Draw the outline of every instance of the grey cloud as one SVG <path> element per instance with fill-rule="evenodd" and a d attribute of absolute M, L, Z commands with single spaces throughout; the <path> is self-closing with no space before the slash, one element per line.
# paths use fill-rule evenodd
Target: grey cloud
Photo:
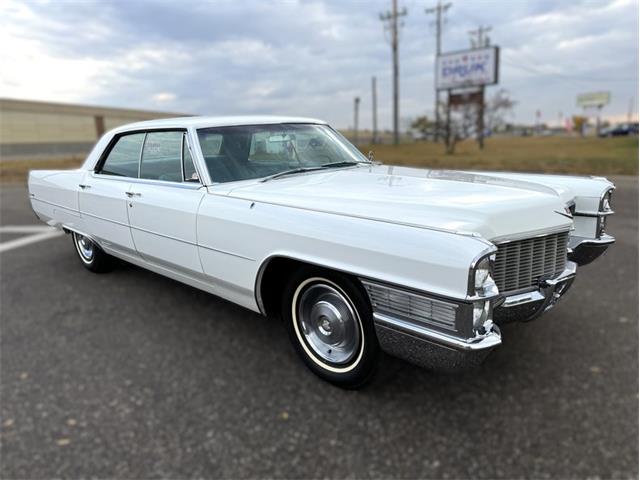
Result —
<path fill-rule="evenodd" d="M 389 9 L 389 1 L 268 2 L 256 0 L 250 1 L 183 2 L 165 1 L 57 2 L 28 4 L 36 17 L 33 25 L 25 25 L 22 35 L 37 39 L 56 56 L 108 59 L 113 67 L 99 80 L 102 88 L 91 103 L 213 114 L 274 113 L 322 116 L 342 127 L 350 124 L 352 98 L 362 96 L 362 123 L 370 123 L 370 77 L 379 76 L 380 124 L 390 125 L 390 54 L 377 13 Z M 444 39 L 445 50 L 468 48 L 468 30 L 480 24 L 493 24 L 492 39 L 503 48 L 501 83 L 519 102 L 517 120 L 531 121 L 534 110 L 571 112 L 576 92 L 592 89 L 613 89 L 615 102 L 609 109 L 624 112 L 630 95 L 636 94 L 638 56 L 637 3 L 611 10 L 608 2 L 518 1 L 498 0 L 470 2 L 456 1 L 448 13 Z M 401 115 L 408 116 L 431 113 L 433 99 L 434 32 L 424 11 L 427 2 L 407 0 L 408 13 L 401 34 Z M 171 92 L 177 99 L 160 105 L 151 100 L 158 92 Z"/>

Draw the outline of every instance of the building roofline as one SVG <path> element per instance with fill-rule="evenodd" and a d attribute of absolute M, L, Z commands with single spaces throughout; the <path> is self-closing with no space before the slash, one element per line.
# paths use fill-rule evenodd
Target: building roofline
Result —
<path fill-rule="evenodd" d="M 92 105 L 81 105 L 58 102 L 49 102 L 43 101 L 18 99 L 2 97 L 0 100 L 0 111 L 17 111 L 28 112 L 66 114 L 107 115 L 126 117 L 134 117 L 139 118 L 140 116 L 152 118 L 159 116 L 166 117 L 185 117 L 190 115 L 184 113 L 156 111 Z"/>

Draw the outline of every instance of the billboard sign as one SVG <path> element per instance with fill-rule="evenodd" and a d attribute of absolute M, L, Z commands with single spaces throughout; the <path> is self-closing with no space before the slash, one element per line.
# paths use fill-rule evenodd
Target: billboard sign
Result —
<path fill-rule="evenodd" d="M 484 97 L 481 91 L 477 90 L 475 91 L 467 91 L 463 93 L 451 94 L 449 96 L 449 105 L 454 108 L 460 106 L 471 104 L 483 105 L 484 101 Z"/>
<path fill-rule="evenodd" d="M 610 92 L 593 92 L 581 94 L 577 96 L 577 105 L 584 108 L 593 107 L 601 107 L 608 104 L 610 101 Z"/>
<path fill-rule="evenodd" d="M 498 84 L 499 47 L 487 47 L 443 54 L 437 57 L 436 78 L 436 88 L 440 90 L 449 89 L 464 88 L 487 85 Z"/>

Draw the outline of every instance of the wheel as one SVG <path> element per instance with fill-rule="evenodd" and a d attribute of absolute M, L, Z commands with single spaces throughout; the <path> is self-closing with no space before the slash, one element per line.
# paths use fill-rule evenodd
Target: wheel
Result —
<path fill-rule="evenodd" d="M 85 268 L 93 272 L 98 273 L 108 272 L 113 268 L 115 261 L 114 257 L 107 254 L 102 250 L 91 240 L 87 237 L 72 231 L 72 239 L 78 256 Z"/>
<path fill-rule="evenodd" d="M 358 388 L 368 382 L 376 371 L 380 354 L 380 350 L 373 323 L 370 304 L 360 284 L 348 277 L 337 273 L 313 268 L 303 268 L 294 274 L 288 283 L 283 296 L 282 317 L 294 347 L 305 363 L 319 377 L 343 388 Z"/>

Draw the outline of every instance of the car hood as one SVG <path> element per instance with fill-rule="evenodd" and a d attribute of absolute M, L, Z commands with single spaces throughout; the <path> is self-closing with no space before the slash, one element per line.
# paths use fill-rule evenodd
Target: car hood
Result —
<path fill-rule="evenodd" d="M 229 189 L 226 193 L 232 197 L 316 211 L 466 234 L 478 234 L 488 240 L 536 233 L 552 229 L 570 228 L 572 221 L 566 216 L 565 203 L 556 190 L 539 184 L 477 173 L 378 165 L 339 169 L 287 176 L 265 182 L 250 181 Z"/>

